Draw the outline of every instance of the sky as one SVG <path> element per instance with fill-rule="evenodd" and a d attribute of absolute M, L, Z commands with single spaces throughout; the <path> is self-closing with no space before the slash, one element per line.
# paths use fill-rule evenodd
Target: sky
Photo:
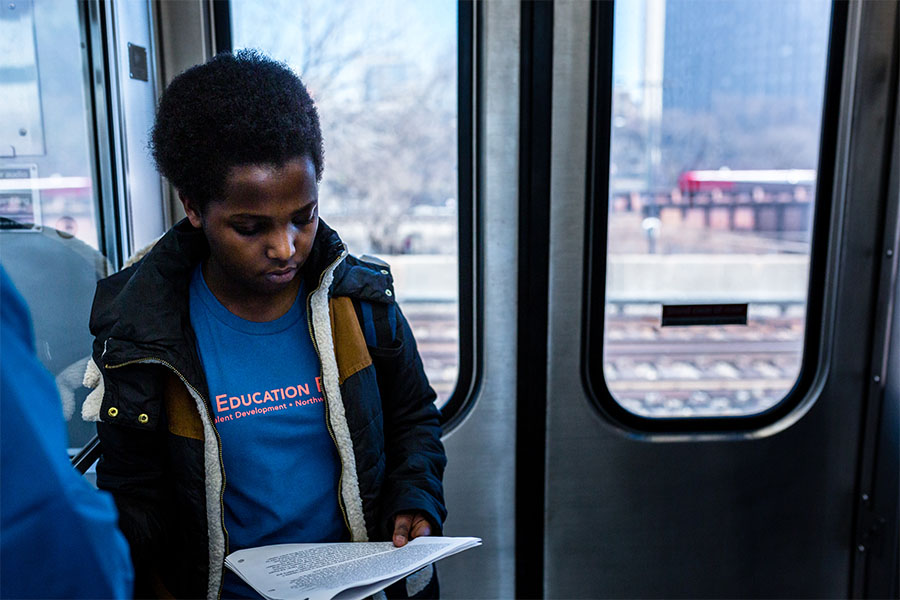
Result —
<path fill-rule="evenodd" d="M 613 53 L 614 86 L 634 89 L 638 89 L 640 85 L 640 66 L 643 61 L 643 25 L 645 9 L 645 0 L 621 0 L 615 3 Z"/>
<path fill-rule="evenodd" d="M 350 2 L 355 8 L 342 28 L 343 36 L 333 35 L 334 43 L 357 43 L 362 40 L 384 37 L 385 32 L 403 39 L 402 47 L 414 50 L 404 54 L 403 59 L 424 65 L 433 64 L 438 56 L 448 48 L 456 48 L 457 26 L 457 2 L 453 0 L 340 0 L 340 2 Z M 335 9 L 339 0 L 273 0 L 232 0 L 232 24 L 235 47 L 256 47 L 274 54 L 276 59 L 290 61 L 291 56 L 280 56 L 264 43 L 274 33 L 268 29 L 275 27 L 282 28 L 279 33 L 294 37 L 302 35 L 300 24 L 306 10 L 322 11 Z M 312 19 L 313 27 L 320 26 L 328 19 Z"/>

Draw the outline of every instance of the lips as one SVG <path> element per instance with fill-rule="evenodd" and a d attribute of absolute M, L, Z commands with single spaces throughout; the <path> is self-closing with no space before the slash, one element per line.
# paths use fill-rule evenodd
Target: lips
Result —
<path fill-rule="evenodd" d="M 290 267 L 288 268 L 271 271 L 266 273 L 265 278 L 274 283 L 286 283 L 292 280 L 297 272 L 297 267 Z"/>

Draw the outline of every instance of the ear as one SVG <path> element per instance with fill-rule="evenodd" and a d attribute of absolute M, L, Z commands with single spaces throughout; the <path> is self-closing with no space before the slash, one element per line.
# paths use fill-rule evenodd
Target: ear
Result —
<path fill-rule="evenodd" d="M 183 205 L 186 214 L 192 226 L 198 229 L 202 229 L 202 216 L 199 205 L 192 199 L 188 197 L 179 191 L 178 194 L 179 199 Z"/>

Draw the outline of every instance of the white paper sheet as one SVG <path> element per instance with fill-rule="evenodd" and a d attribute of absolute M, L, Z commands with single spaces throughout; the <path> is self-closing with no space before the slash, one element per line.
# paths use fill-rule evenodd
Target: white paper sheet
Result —
<path fill-rule="evenodd" d="M 458 537 L 420 537 L 401 548 L 395 548 L 391 542 L 312 544 L 286 544 L 247 549 L 230 554 L 225 561 L 225 565 L 265 597 L 274 600 L 355 600 L 365 598 L 425 566 L 443 558 L 481 544 L 480 538 Z"/>

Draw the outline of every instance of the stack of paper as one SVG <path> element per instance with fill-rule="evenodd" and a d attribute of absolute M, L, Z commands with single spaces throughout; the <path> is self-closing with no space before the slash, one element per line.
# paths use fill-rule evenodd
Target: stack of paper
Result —
<path fill-rule="evenodd" d="M 433 562 L 481 544 L 480 538 L 462 537 L 419 537 L 400 548 L 395 548 L 392 542 L 306 544 L 283 544 L 241 550 L 226 556 L 225 565 L 266 598 L 273 600 L 355 600 L 365 598 Z"/>

